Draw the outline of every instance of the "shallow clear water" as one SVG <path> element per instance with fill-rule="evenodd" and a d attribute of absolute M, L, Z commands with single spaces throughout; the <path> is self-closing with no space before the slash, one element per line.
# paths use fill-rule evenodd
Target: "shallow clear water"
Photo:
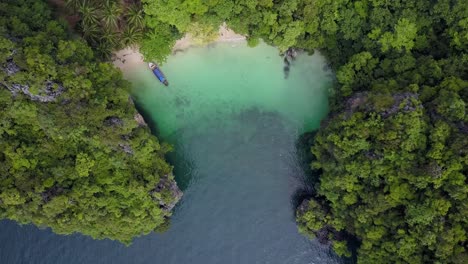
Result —
<path fill-rule="evenodd" d="M 315 129 L 328 110 L 327 93 L 331 78 L 329 73 L 324 70 L 324 59 L 318 55 L 312 56 L 301 55 L 293 64 L 289 76 L 285 79 L 282 59 L 274 48 L 264 45 L 251 49 L 240 43 L 193 49 L 172 56 L 162 68 L 170 83 L 169 87 L 162 86 L 144 65 L 127 75 L 134 84 L 134 97 L 150 123 L 156 124 L 155 133 L 175 146 L 175 152 L 168 157 L 175 166 L 176 178 L 185 195 L 174 213 L 170 230 L 163 234 L 153 234 L 139 238 L 129 247 L 110 241 L 96 241 L 80 235 L 64 236 L 53 235 L 49 230 L 39 230 L 32 226 L 21 227 L 10 221 L 0 223 L 0 262 L 5 263 L 277 263 L 336 263 L 341 262 L 328 249 L 298 234 L 294 219 L 295 195 L 304 185 L 304 174 L 296 149 L 296 140 L 301 133 Z"/>
<path fill-rule="evenodd" d="M 323 69 L 325 61 L 321 56 L 301 56 L 294 62 L 287 80 L 283 72 L 283 61 L 275 48 L 264 45 L 253 49 L 247 47 L 242 43 L 230 44 L 226 43 L 206 48 L 191 49 L 187 52 L 180 53 L 170 58 L 162 68 L 170 83 L 168 88 L 161 86 L 149 70 L 139 69 L 129 74 L 129 78 L 133 80 L 136 85 L 135 94 L 138 102 L 157 122 L 162 137 L 166 138 L 179 130 L 196 124 L 196 127 L 202 126 L 199 130 L 206 130 L 203 126 L 208 121 L 220 121 L 249 109 L 256 108 L 263 112 L 274 112 L 293 122 L 297 130 L 310 130 L 318 127 L 320 120 L 328 110 L 327 89 L 329 82 L 329 76 Z"/>

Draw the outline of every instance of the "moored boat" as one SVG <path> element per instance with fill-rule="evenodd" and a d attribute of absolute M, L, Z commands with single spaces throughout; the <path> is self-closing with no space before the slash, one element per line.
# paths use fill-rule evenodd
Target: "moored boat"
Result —
<path fill-rule="evenodd" d="M 157 64 L 151 62 L 147 65 L 149 65 L 149 67 L 157 78 L 158 78 L 158 80 L 166 86 L 168 86 L 168 82 L 166 78 L 160 69 L 157 65 Z"/>

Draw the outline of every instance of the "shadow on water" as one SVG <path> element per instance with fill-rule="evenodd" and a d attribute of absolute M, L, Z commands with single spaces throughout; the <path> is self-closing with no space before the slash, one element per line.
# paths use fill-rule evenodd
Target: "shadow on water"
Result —
<path fill-rule="evenodd" d="M 153 134 L 174 146 L 174 151 L 165 156 L 173 166 L 177 183 L 184 192 L 184 198 L 177 206 L 171 219 L 171 228 L 163 234 L 151 234 L 137 238 L 131 246 L 127 247 L 112 241 L 96 241 L 81 235 L 61 236 L 31 226 L 22 229 L 12 222 L 0 226 L 0 234 L 2 263 L 68 263 L 72 264 L 91 263 L 115 264 L 120 263 L 152 264 L 155 260 L 166 264 L 193 263 L 268 263 L 272 264 L 341 263 L 341 259 L 315 240 L 311 241 L 298 233 L 294 215 L 297 201 L 311 194 L 313 189 L 309 172 L 309 150 L 298 147 L 300 136 L 305 127 L 316 127 L 328 109 L 325 89 L 330 79 L 321 70 L 322 59 L 318 56 L 311 58 L 299 58 L 286 81 L 280 71 L 285 62 L 278 57 L 276 48 L 264 46 L 254 50 L 243 47 L 234 48 L 227 44 L 219 48 L 197 49 L 175 55 L 163 68 L 173 81 L 169 90 L 155 85 L 155 80 L 144 65 L 134 72 L 135 104 Z"/>
<path fill-rule="evenodd" d="M 181 151 L 182 145 L 177 143 L 178 142 L 173 140 L 177 138 L 177 133 L 171 137 L 173 139 L 172 142 L 167 142 L 168 139 L 163 139 L 160 137 L 161 133 L 157 123 L 151 118 L 149 111 L 147 111 L 140 105 L 139 105 L 135 99 L 135 106 L 137 110 L 143 118 L 148 126 L 152 134 L 159 138 L 160 142 L 164 142 L 168 143 L 173 144 L 174 150 L 166 154 L 166 160 L 175 167 L 174 168 L 173 171 L 179 188 L 183 191 L 187 188 L 190 182 L 191 177 L 191 173 L 195 165 L 194 165 L 192 160 L 182 155 L 183 151 Z"/>
<path fill-rule="evenodd" d="M 314 142 L 316 131 L 299 134 L 297 124 L 292 123 L 278 113 L 270 111 L 264 111 L 257 107 L 252 107 L 227 116 L 220 116 L 216 113 L 209 117 L 212 121 L 200 120 L 190 125 L 180 128 L 167 138 L 160 139 L 174 145 L 174 151 L 166 155 L 168 162 L 174 166 L 174 175 L 179 186 L 184 192 L 189 189 L 192 193 L 199 188 L 199 181 L 204 181 L 198 177 L 213 177 L 199 174 L 198 170 L 223 173 L 221 172 L 229 167 L 233 157 L 223 162 L 200 169 L 198 148 L 207 148 L 208 153 L 218 151 L 211 144 L 223 144 L 227 141 L 237 142 L 233 145 L 234 151 L 243 150 L 257 152 L 243 154 L 264 163 L 260 157 L 268 153 L 278 152 L 280 157 L 274 157 L 269 163 L 287 163 L 288 170 L 283 171 L 283 178 L 289 178 L 290 185 L 294 181 L 294 189 L 289 192 L 289 221 L 295 222 L 295 216 L 296 208 L 306 199 L 313 197 L 315 193 L 314 187 L 319 180 L 320 170 L 314 170 L 310 167 L 314 157 L 310 149 Z M 149 114 L 140 105 L 136 104 L 137 109 L 144 118 L 154 135 L 160 136 L 160 130 Z M 178 105 L 190 105 L 189 101 L 185 98 L 177 97 L 175 101 Z M 262 178 L 258 184 L 266 188 L 272 184 L 268 178 Z M 248 163 L 248 158 L 242 157 L 240 164 Z M 355 263 L 354 259 L 342 259 L 347 263 Z M 251 168 L 254 170 L 259 168 L 266 165 L 258 165 Z M 185 210 L 178 205 L 176 211 Z M 329 247 L 328 254 L 335 255 Z M 236 156 L 243 156 L 240 151 Z M 324 245 L 319 247 L 327 248 L 328 247 Z M 187 200 L 188 205 L 192 202 Z"/>
<path fill-rule="evenodd" d="M 179 143 L 174 146 L 174 151 L 166 155 L 167 161 L 174 166 L 173 172 L 175 176 L 176 181 L 180 189 L 184 191 L 188 188 L 192 179 L 192 173 L 195 169 L 196 165 L 195 165 L 193 160 L 191 160 L 188 156 L 184 156 Z"/>
<path fill-rule="evenodd" d="M 297 176 L 302 183 L 300 188 L 296 190 L 291 200 L 295 209 L 301 204 L 303 200 L 312 198 L 316 193 L 315 186 L 318 182 L 321 174 L 321 170 L 313 169 L 311 165 L 315 158 L 311 152 L 311 148 L 314 143 L 314 139 L 317 132 L 313 131 L 314 132 L 307 132 L 299 136 L 295 143 L 296 151 L 297 166 L 302 171 Z"/>
<path fill-rule="evenodd" d="M 315 142 L 315 137 L 318 131 L 314 131 L 310 132 L 307 132 L 299 136 L 296 142 L 296 146 L 298 166 L 302 169 L 303 174 L 299 177 L 302 183 L 301 187 L 294 192 L 291 199 L 293 208 L 298 208 L 303 201 L 307 199 L 316 198 L 316 186 L 319 182 L 322 169 L 313 169 L 312 164 L 316 159 L 311 150 Z M 349 258 L 341 258 L 346 263 L 352 264 L 357 263 L 357 249 L 359 248 L 360 242 L 357 238 L 348 234 L 344 234 L 344 239 L 348 241 L 349 249 L 353 255 Z M 330 246 L 329 250 L 332 254 L 333 250 Z"/>
<path fill-rule="evenodd" d="M 140 115 L 141 115 L 148 126 L 152 134 L 158 136 L 160 135 L 160 131 L 158 126 L 156 122 L 152 119 L 150 114 L 148 110 L 147 112 L 142 106 L 137 103 L 138 102 L 134 97 L 133 99 L 135 106 L 135 107 Z"/>
<path fill-rule="evenodd" d="M 311 151 L 311 147 L 313 146 L 315 138 L 317 131 L 307 132 L 299 136 L 296 142 L 296 147 L 298 154 L 298 158 L 299 164 L 302 169 L 307 177 L 304 178 L 304 185 L 305 185 L 311 188 L 310 192 L 313 192 L 313 186 L 318 182 L 321 171 L 312 168 L 311 163 L 316 160 L 314 156 Z"/>
<path fill-rule="evenodd" d="M 174 144 L 174 151 L 167 154 L 167 160 L 174 165 L 174 174 L 180 189 L 185 190 L 198 179 L 192 178 L 198 169 L 196 160 L 197 156 L 194 152 L 194 144 L 200 148 L 205 148 L 209 149 L 211 144 L 223 144 L 229 141 L 238 142 L 232 147 L 239 148 L 247 148 L 247 144 L 252 144 L 262 146 L 268 145 L 270 140 L 279 136 L 276 134 L 288 134 L 282 131 L 286 127 L 282 118 L 278 113 L 263 111 L 257 107 L 252 107 L 237 113 L 233 113 L 229 116 L 224 117 L 210 116 L 211 121 L 205 120 L 199 120 L 193 124 L 179 129 L 167 138 L 170 143 Z M 222 139 L 219 139 L 217 135 L 222 135 Z"/>

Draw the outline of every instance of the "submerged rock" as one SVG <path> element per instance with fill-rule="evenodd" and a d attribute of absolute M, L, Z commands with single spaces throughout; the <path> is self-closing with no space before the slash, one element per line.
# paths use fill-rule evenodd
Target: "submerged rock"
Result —
<path fill-rule="evenodd" d="M 296 58 L 298 54 L 297 50 L 293 48 L 289 48 L 284 54 L 279 54 L 282 56 L 284 56 L 284 60 L 283 58 L 284 64 L 284 68 L 283 68 L 285 79 L 287 79 L 289 75 L 291 64 Z"/>
<path fill-rule="evenodd" d="M 285 66 L 283 69 L 284 73 L 284 78 L 287 79 L 289 75 L 290 69 L 290 67 L 289 66 Z"/>

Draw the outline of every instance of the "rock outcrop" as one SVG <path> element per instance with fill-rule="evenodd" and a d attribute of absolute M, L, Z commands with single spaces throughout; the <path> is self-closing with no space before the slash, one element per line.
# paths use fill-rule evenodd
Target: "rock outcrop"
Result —
<path fill-rule="evenodd" d="M 39 94 L 35 94 L 31 93 L 29 85 L 16 84 L 16 83 L 10 85 L 3 81 L 0 84 L 6 88 L 15 96 L 20 93 L 25 95 L 31 99 L 32 101 L 36 101 L 44 103 L 53 102 L 65 91 L 65 88 L 61 85 L 55 82 L 51 81 L 47 81 L 42 89 L 40 89 Z M 11 76 L 15 74 L 21 70 L 17 64 L 11 59 L 6 62 L 5 67 L 1 69 L 8 75 L 6 76 Z"/>
<path fill-rule="evenodd" d="M 142 115 L 140 113 L 136 113 L 134 116 L 134 120 L 140 125 L 138 126 L 147 126 L 147 124 L 144 119 Z"/>
<path fill-rule="evenodd" d="M 179 189 L 173 175 L 164 175 L 161 179 L 159 183 L 151 193 L 159 203 L 161 207 L 165 212 L 169 213 L 183 196 L 183 192 Z M 164 190 L 169 191 L 170 197 L 164 197 L 164 194 L 157 198 L 156 197 L 155 193 L 162 193 Z"/>

